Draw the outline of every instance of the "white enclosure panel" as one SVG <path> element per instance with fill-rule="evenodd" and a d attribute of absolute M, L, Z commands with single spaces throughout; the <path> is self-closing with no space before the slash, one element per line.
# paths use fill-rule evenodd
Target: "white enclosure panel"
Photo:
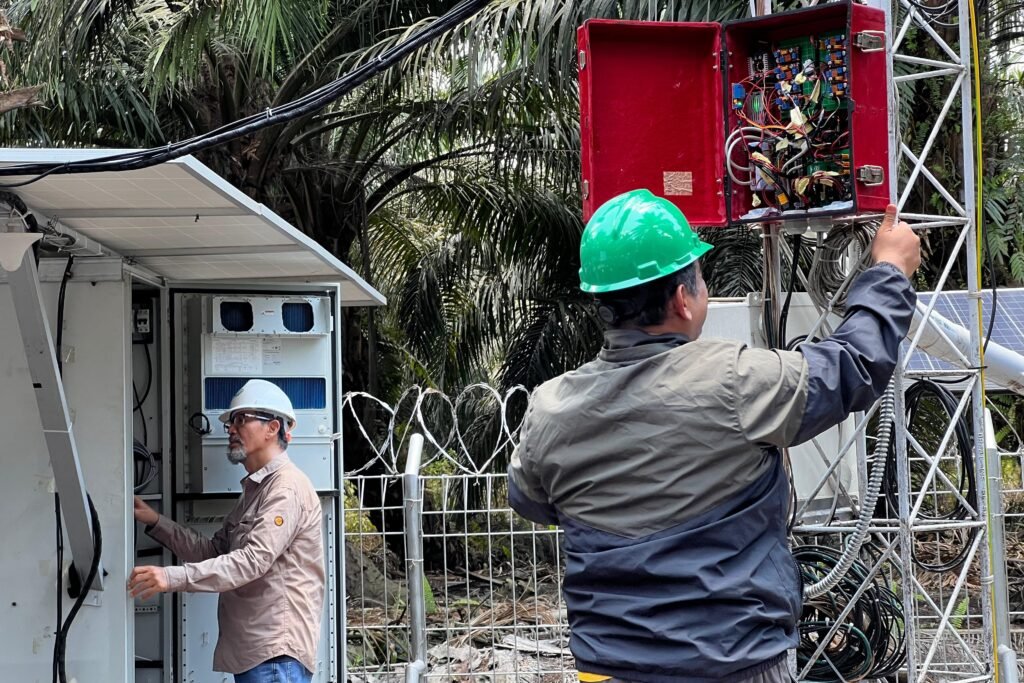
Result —
<path fill-rule="evenodd" d="M 183 307 L 177 316 L 175 333 L 179 341 L 183 405 L 182 420 L 190 419 L 210 432 L 202 434 L 184 425 L 182 435 L 187 446 L 182 481 L 185 492 L 224 493 L 240 492 L 245 469 L 226 460 L 228 438 L 218 417 L 230 406 L 230 399 L 248 377 L 280 382 L 291 398 L 297 419 L 288 451 L 290 457 L 307 474 L 318 491 L 336 490 L 333 345 L 331 299 L 325 296 L 294 296 L 190 293 L 182 295 Z M 286 331 L 282 307 L 287 304 L 307 305 L 313 323 L 307 332 Z M 235 316 L 224 317 L 222 306 L 241 307 Z M 232 327 L 256 330 L 262 333 L 224 331 Z M 234 321 L 225 329 L 225 319 Z"/>
<path fill-rule="evenodd" d="M 859 475 L 857 467 L 856 447 L 849 448 L 829 480 L 819 488 L 818 484 L 854 433 L 854 420 L 852 416 L 836 427 L 825 432 L 806 443 L 789 449 L 797 497 L 801 504 L 808 503 L 802 516 L 805 523 L 812 523 L 828 517 L 834 505 L 841 511 L 848 506 L 842 495 L 843 490 L 856 500 L 859 493 Z M 745 299 L 710 302 L 707 318 L 701 338 L 720 338 L 741 341 L 751 347 L 765 347 L 760 328 L 761 307 L 752 296 Z M 819 313 L 805 293 L 795 293 L 791 301 L 787 334 L 789 339 L 808 333 L 818 323 Z M 832 314 L 827 321 L 833 330 L 839 323 L 840 319 Z M 821 330 L 817 336 L 827 336 L 829 330 Z"/>
<path fill-rule="evenodd" d="M 208 492 L 241 492 L 241 480 L 247 475 L 243 466 L 230 463 L 227 459 L 228 441 L 226 436 L 204 437 L 202 451 L 202 481 L 203 489 Z M 288 449 L 289 458 L 308 476 L 316 489 L 321 491 L 334 489 L 334 468 L 331 444 L 303 444 L 293 440 Z"/>
<path fill-rule="evenodd" d="M 67 649 L 67 676 L 81 682 L 131 680 L 133 664 L 133 607 L 124 588 L 131 559 L 126 551 L 132 529 L 129 518 L 130 456 L 127 439 L 129 406 L 126 373 L 128 357 L 127 317 L 128 293 L 124 282 L 70 281 L 66 298 L 64 345 L 64 380 L 86 486 L 97 507 L 103 536 L 102 563 L 108 573 L 98 606 L 85 605 L 71 629 Z M 0 681 L 50 682 L 56 612 L 56 560 L 53 478 L 9 287 L 0 284 L 0 433 L 3 437 L 3 476 L 0 480 L 0 517 L 4 522 L 2 536 L 5 552 L 0 553 L 0 624 L 7 625 L 0 640 Z M 43 293 L 54 332 L 58 284 L 43 284 Z M 73 602 L 64 594 L 65 614 Z M 71 560 L 65 543 L 65 564 Z"/>

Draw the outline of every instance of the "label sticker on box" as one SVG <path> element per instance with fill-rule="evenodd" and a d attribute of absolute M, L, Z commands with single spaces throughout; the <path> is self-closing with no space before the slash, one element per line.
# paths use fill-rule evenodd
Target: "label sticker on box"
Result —
<path fill-rule="evenodd" d="M 221 374 L 254 375 L 263 374 L 263 358 L 262 339 L 257 337 L 248 339 L 232 338 L 216 338 L 212 339 L 212 374 Z"/>
<path fill-rule="evenodd" d="M 692 172 L 686 171 L 664 171 L 663 176 L 664 196 L 693 196 L 693 187 Z"/>
<path fill-rule="evenodd" d="M 264 369 L 275 368 L 279 367 L 281 364 L 282 343 L 280 339 L 268 338 L 264 339 L 262 354 L 262 361 Z"/>

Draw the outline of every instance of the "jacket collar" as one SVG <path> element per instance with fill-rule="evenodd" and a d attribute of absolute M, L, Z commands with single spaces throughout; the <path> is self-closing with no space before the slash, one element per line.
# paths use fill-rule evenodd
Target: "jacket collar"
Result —
<path fill-rule="evenodd" d="M 243 478 L 242 483 L 248 481 L 256 485 L 261 484 L 266 477 L 280 469 L 291 461 L 285 452 L 282 452 L 271 459 L 265 466 Z"/>
<path fill-rule="evenodd" d="M 613 329 L 605 331 L 604 344 L 599 354 L 599 358 L 604 361 L 614 363 L 634 362 L 646 359 L 678 347 L 690 341 L 685 335 L 669 333 L 657 335 L 652 335 L 638 329 Z"/>

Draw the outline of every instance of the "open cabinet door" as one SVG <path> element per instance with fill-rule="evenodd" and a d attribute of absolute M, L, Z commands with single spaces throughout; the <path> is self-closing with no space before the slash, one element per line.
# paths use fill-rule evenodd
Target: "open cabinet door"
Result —
<path fill-rule="evenodd" d="M 644 188 L 677 204 L 693 226 L 724 226 L 727 222 L 724 181 L 724 109 L 720 63 L 721 25 L 712 23 L 689 23 L 589 20 L 578 29 L 583 211 L 584 221 L 605 201 L 626 191 Z"/>

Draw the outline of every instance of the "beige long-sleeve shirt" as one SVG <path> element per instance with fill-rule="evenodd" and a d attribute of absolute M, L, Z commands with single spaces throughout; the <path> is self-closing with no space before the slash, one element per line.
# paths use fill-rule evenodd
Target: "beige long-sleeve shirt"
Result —
<path fill-rule="evenodd" d="M 239 674 L 269 659 L 284 655 L 293 657 L 314 673 L 325 587 L 320 501 L 309 479 L 282 453 L 261 469 L 242 479 L 242 496 L 219 530 L 211 540 L 162 516 L 146 533 L 175 553 L 185 564 L 165 568 L 171 591 L 220 593 L 218 614 L 220 634 L 214 656 L 214 670 Z"/>

